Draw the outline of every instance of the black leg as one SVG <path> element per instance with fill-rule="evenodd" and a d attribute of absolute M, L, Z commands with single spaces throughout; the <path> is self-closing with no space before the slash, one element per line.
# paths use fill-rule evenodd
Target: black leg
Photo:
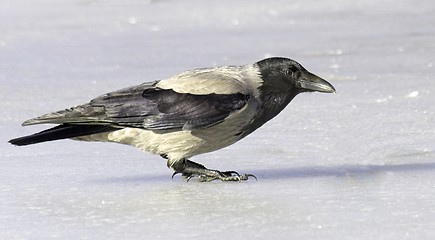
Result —
<path fill-rule="evenodd" d="M 208 169 L 204 166 L 186 159 L 183 160 L 176 163 L 171 166 L 175 171 L 173 175 L 174 176 L 179 173 L 181 174 L 189 180 L 194 177 L 197 177 L 199 182 L 207 182 L 215 180 L 228 181 L 246 181 L 250 177 L 257 179 L 254 175 L 250 174 L 243 174 L 241 175 L 234 171 L 229 171 L 223 172 L 216 170 Z"/>

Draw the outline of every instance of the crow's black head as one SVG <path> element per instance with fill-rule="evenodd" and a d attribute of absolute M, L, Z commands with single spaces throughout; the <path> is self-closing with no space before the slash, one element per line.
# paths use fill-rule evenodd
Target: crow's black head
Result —
<path fill-rule="evenodd" d="M 261 104 L 259 113 L 243 136 L 245 136 L 259 127 L 282 111 L 297 94 L 304 92 L 316 92 L 334 93 L 335 89 L 332 85 L 323 79 L 309 72 L 301 65 L 295 61 L 290 59 L 274 57 L 262 60 L 256 63 L 257 65 L 263 81 L 259 88 L 259 97 Z"/>
<path fill-rule="evenodd" d="M 274 57 L 262 60 L 257 62 L 263 81 L 263 91 L 280 92 L 292 92 L 296 93 L 305 92 L 313 92 L 313 91 L 329 93 L 334 93 L 335 89 L 332 85 L 323 79 L 309 72 L 299 63 L 293 60 L 285 58 Z"/>

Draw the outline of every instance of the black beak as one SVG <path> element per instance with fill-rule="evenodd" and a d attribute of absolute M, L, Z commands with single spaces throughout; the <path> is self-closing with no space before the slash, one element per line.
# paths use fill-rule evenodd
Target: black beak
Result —
<path fill-rule="evenodd" d="M 307 73 L 300 77 L 300 78 L 295 85 L 303 91 L 313 91 L 327 93 L 335 93 L 336 91 L 334 87 L 330 83 L 323 79 L 311 73 L 307 72 Z"/>

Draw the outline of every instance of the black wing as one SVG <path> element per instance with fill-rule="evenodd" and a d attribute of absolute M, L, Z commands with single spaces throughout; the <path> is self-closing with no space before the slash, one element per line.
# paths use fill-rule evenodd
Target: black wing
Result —
<path fill-rule="evenodd" d="M 157 82 L 152 83 L 148 83 L 109 93 L 94 99 L 89 103 L 61 111 L 47 114 L 24 122 L 23 125 L 39 124 L 46 123 L 77 125 L 107 125 L 117 127 L 135 127 L 155 130 L 160 129 L 181 129 L 190 130 L 206 128 L 222 122 L 232 112 L 240 109 L 246 104 L 249 99 L 249 95 L 240 93 L 228 94 L 212 94 L 199 95 L 184 93 L 179 93 L 169 89 L 162 89 L 155 86 Z"/>
<path fill-rule="evenodd" d="M 104 122 L 109 122 L 115 125 L 137 127 L 155 130 L 178 129 L 190 130 L 207 128 L 223 121 L 232 112 L 240 109 L 249 101 L 249 96 L 241 93 L 229 94 L 217 94 L 197 95 L 185 93 L 178 93 L 170 89 L 163 89 L 153 86 L 145 85 L 139 92 L 137 88 L 132 91 L 127 89 L 104 95 L 91 101 L 91 106 L 104 108 L 105 114 Z"/>

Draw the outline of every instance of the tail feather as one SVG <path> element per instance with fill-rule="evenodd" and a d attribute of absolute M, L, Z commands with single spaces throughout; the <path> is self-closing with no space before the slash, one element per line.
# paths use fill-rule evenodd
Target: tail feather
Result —
<path fill-rule="evenodd" d="M 116 128 L 106 125 L 79 125 L 67 124 L 63 124 L 31 135 L 9 140 L 9 143 L 19 146 L 34 144 L 49 141 L 78 137 L 92 134 L 105 132 L 115 130 Z"/>
<path fill-rule="evenodd" d="M 99 106 L 93 106 L 88 103 L 81 105 L 75 107 L 55 112 L 50 113 L 25 121 L 22 125 L 24 126 L 47 123 L 52 124 L 66 124 L 71 123 L 69 124 L 91 123 L 91 122 L 98 123 L 104 123 L 105 115 L 105 111 L 103 107 Z"/>

